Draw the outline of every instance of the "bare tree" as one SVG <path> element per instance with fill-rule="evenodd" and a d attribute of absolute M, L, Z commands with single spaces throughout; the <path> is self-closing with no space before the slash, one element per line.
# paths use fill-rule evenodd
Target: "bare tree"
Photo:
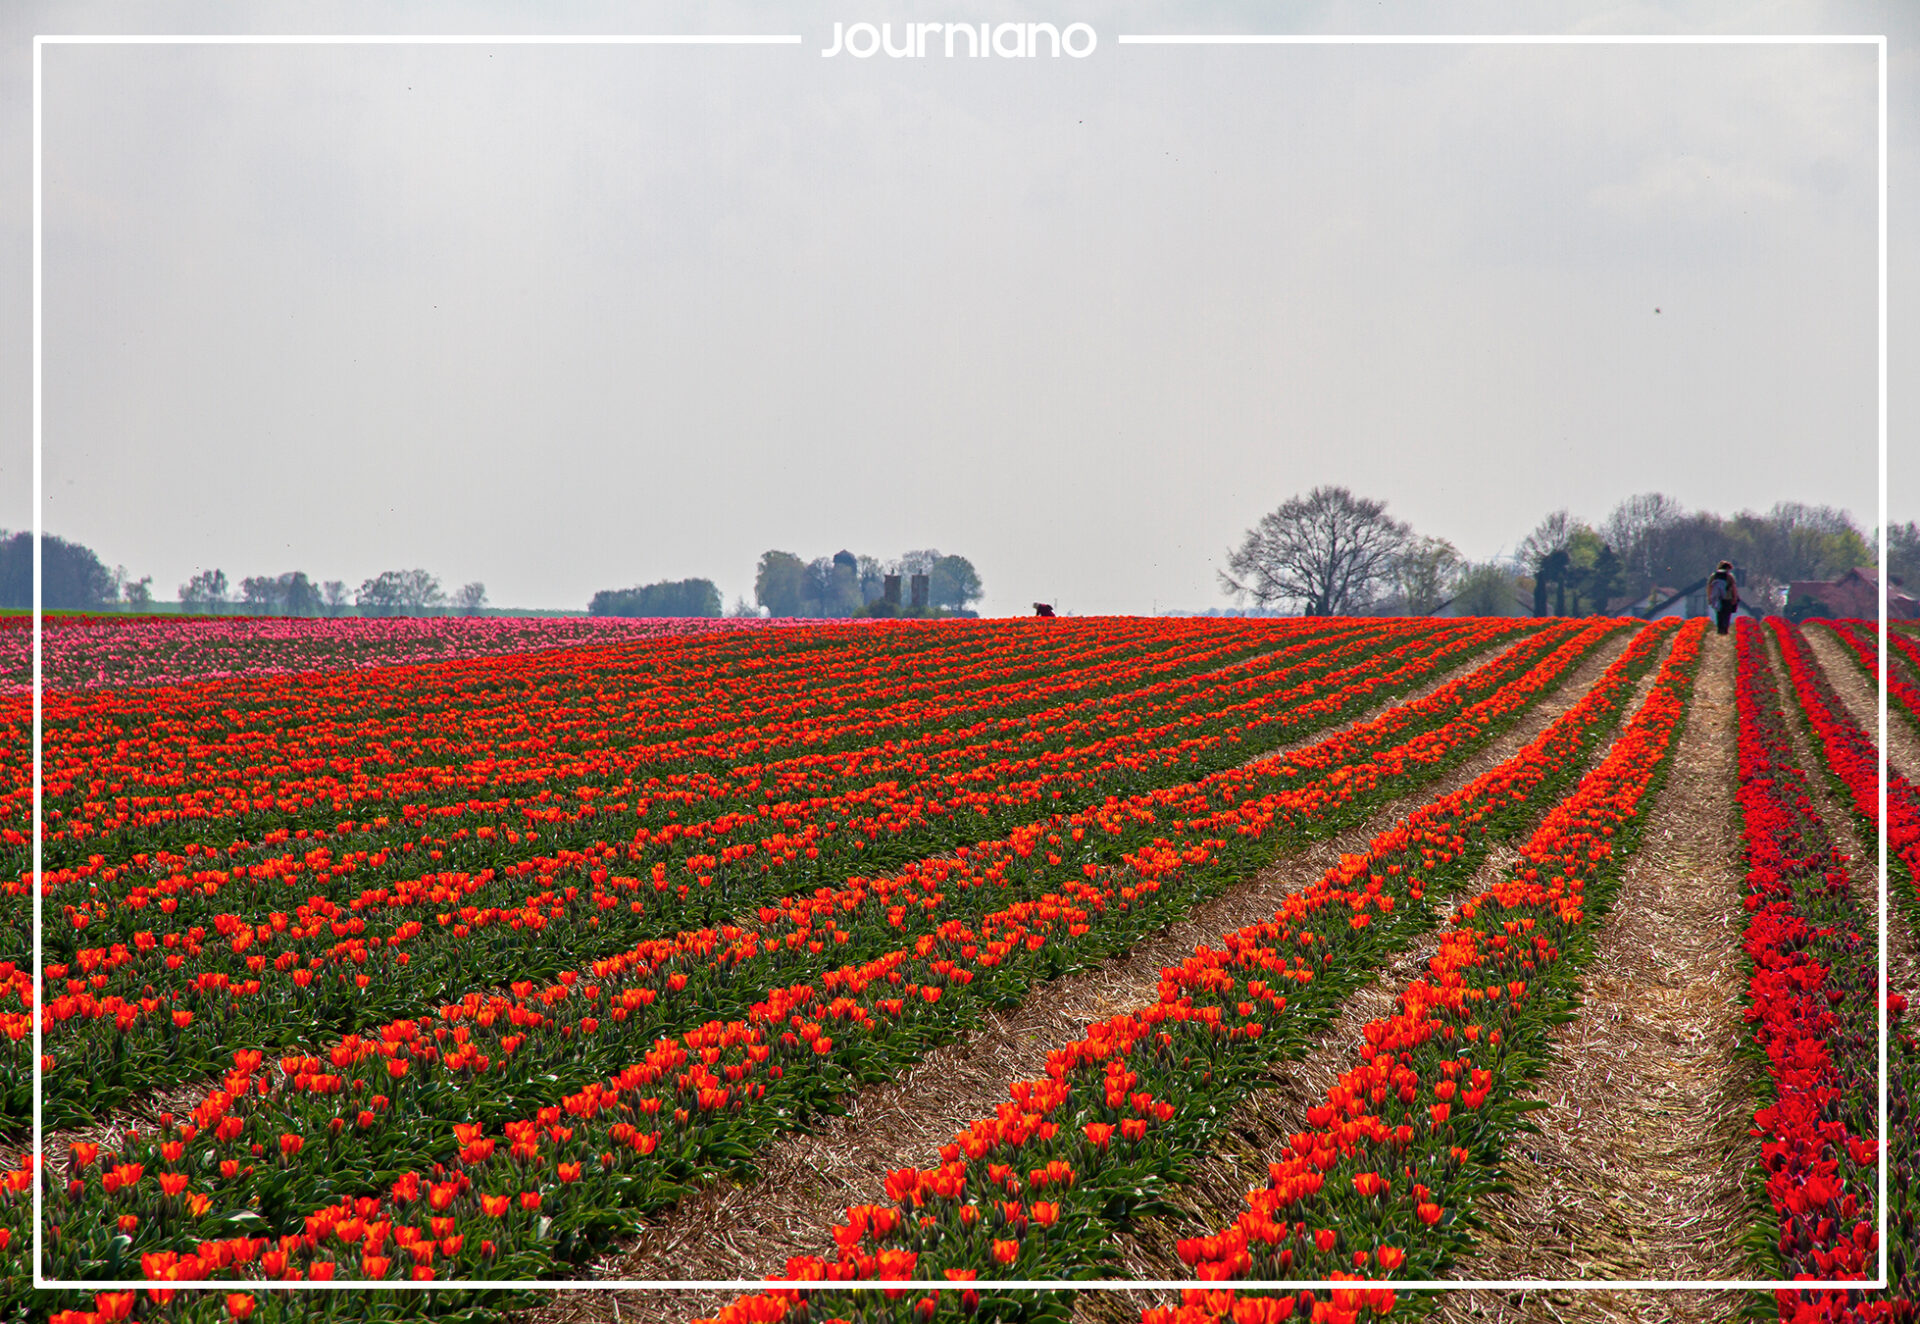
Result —
<path fill-rule="evenodd" d="M 1411 534 L 1408 526 L 1385 515 L 1385 503 L 1356 497 L 1345 487 L 1320 486 L 1303 497 L 1295 496 L 1262 518 L 1228 557 L 1228 570 L 1219 574 L 1225 591 L 1263 606 L 1279 603 L 1300 603 L 1308 616 L 1346 614 L 1369 605 L 1379 584 L 1390 575 Z"/>
<path fill-rule="evenodd" d="M 1608 516 L 1600 531 L 1621 561 L 1621 570 L 1625 586 L 1632 593 L 1652 586 L 1658 577 L 1652 561 L 1658 535 L 1686 519 L 1686 509 L 1676 500 L 1662 493 L 1638 493 L 1620 502 Z"/>
<path fill-rule="evenodd" d="M 343 581 L 334 580 L 325 582 L 321 587 L 321 594 L 328 616 L 339 616 L 344 612 L 348 599 L 348 588 Z"/>
<path fill-rule="evenodd" d="M 1521 543 L 1516 553 L 1516 559 L 1524 571 L 1531 573 L 1551 554 L 1569 550 L 1576 535 L 1586 527 L 1583 522 L 1571 516 L 1565 508 L 1548 514 Z"/>
<path fill-rule="evenodd" d="M 454 604 L 464 615 L 476 615 L 486 604 L 487 593 L 483 582 L 475 581 L 462 586 L 454 595 Z"/>
<path fill-rule="evenodd" d="M 418 568 L 396 572 L 401 603 L 408 612 L 420 613 L 444 605 L 446 600 L 437 577 L 424 570 Z"/>
<path fill-rule="evenodd" d="M 891 571 L 906 576 L 917 574 L 931 574 L 933 566 L 941 559 L 942 553 L 936 549 L 919 549 L 906 552 L 888 567 Z"/>

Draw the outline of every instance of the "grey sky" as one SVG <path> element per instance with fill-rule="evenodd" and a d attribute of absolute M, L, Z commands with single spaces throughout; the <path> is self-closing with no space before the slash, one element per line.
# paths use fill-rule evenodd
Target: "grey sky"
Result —
<path fill-rule="evenodd" d="M 1621 497 L 1650 488 L 1723 512 L 1791 497 L 1875 513 L 1875 63 L 1872 48 L 1122 48 L 1123 31 L 1891 33 L 1893 518 L 1920 517 L 1920 477 L 1898 465 L 1914 373 L 1914 234 L 1916 10 L 1885 5 L 1344 5 L 1051 9 L 1044 6 L 710 6 L 15 5 L 5 12 L 0 147 L 2 525 L 29 522 L 29 38 L 34 31 L 511 31 L 701 31 L 802 33 L 800 48 L 53 47 L 45 59 L 45 524 L 172 593 L 197 567 L 360 580 L 388 567 L 424 565 L 450 585 L 480 578 L 498 605 L 581 606 L 595 589 L 698 574 L 748 596 L 759 552 L 958 550 L 975 560 L 995 613 L 1047 598 L 1080 612 L 1216 605 L 1223 552 L 1265 509 L 1319 482 L 1345 483 L 1477 558 L 1509 548 L 1558 505 L 1597 520 Z M 834 20 L 1092 21 L 1101 44 L 1087 60 L 823 60 Z"/>

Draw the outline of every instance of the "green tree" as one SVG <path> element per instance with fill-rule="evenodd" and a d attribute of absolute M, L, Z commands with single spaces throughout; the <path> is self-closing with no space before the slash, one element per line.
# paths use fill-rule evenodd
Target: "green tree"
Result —
<path fill-rule="evenodd" d="M 887 572 L 880 561 L 874 557 L 862 555 L 857 558 L 858 580 L 862 606 L 869 606 L 880 599 L 884 592 L 884 580 Z"/>
<path fill-rule="evenodd" d="M 684 618 L 691 617 L 719 617 L 722 613 L 722 598 L 716 585 L 708 579 L 696 578 L 679 581 L 665 581 L 623 590 L 606 590 L 595 594 L 589 605 L 589 612 L 595 616 Z"/>
<path fill-rule="evenodd" d="M 1619 558 L 1621 570 L 1620 593 L 1637 597 L 1663 582 L 1653 563 L 1654 549 L 1662 533 L 1688 517 L 1678 501 L 1662 493 L 1641 493 L 1619 502 L 1599 530 Z"/>
<path fill-rule="evenodd" d="M 933 607 L 966 610 L 982 598 L 984 590 L 979 575 L 968 558 L 957 554 L 938 557 L 929 570 L 929 602 Z"/>
<path fill-rule="evenodd" d="M 269 576 L 248 576 L 241 581 L 241 601 L 248 614 L 263 616 L 277 614 L 282 610 L 275 580 Z"/>
<path fill-rule="evenodd" d="M 1920 584 L 1920 523 L 1909 521 L 1902 524 L 1890 525 L 1886 531 L 1888 551 L 1887 573 L 1889 580 L 1897 580 L 1909 590 Z"/>
<path fill-rule="evenodd" d="M 1732 558 L 1738 564 L 1743 592 L 1752 601 L 1767 601 L 1777 608 L 1784 606 L 1791 582 L 1836 579 L 1852 568 L 1873 565 L 1874 556 L 1865 536 L 1848 512 L 1834 507 L 1782 501 L 1763 514 L 1743 511 L 1728 522 Z"/>
<path fill-rule="evenodd" d="M 118 597 L 112 574 L 89 547 L 50 535 L 41 535 L 41 584 L 43 608 L 55 610 L 97 610 Z M 0 535 L 0 606 L 24 609 L 33 606 L 33 535 L 26 531 L 9 536 Z"/>
<path fill-rule="evenodd" d="M 1606 614 L 1610 603 L 1621 594 L 1624 579 L 1622 563 L 1611 544 L 1603 542 L 1591 565 L 1587 569 L 1583 592 L 1595 615 Z"/>
<path fill-rule="evenodd" d="M 755 600 L 774 617 L 801 616 L 805 604 L 807 564 L 794 554 L 770 549 L 759 558 L 755 580 Z"/>
<path fill-rule="evenodd" d="M 1460 574 L 1455 585 L 1453 608 L 1459 615 L 1501 617 L 1516 615 L 1516 584 L 1513 572 L 1505 565 L 1495 562 L 1468 565 Z"/>
<path fill-rule="evenodd" d="M 390 570 L 363 582 L 355 596 L 362 616 L 416 615 L 427 613 L 445 604 L 445 597 L 436 576 L 422 569 Z"/>
<path fill-rule="evenodd" d="M 1400 610 L 1406 615 L 1426 615 L 1448 598 L 1455 578 L 1464 563 L 1456 547 L 1445 539 L 1424 536 L 1410 539 L 1394 564 L 1391 576 L 1392 591 Z"/>

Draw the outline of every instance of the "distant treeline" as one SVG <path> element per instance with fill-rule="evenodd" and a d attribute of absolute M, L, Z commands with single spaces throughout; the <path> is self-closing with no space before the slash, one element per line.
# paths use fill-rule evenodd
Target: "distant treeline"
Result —
<path fill-rule="evenodd" d="M 323 617 L 476 614 L 486 608 L 485 584 L 472 582 L 448 594 L 436 576 L 422 569 L 385 571 L 350 590 L 343 580 L 317 582 L 302 571 L 246 577 L 235 587 L 221 568 L 199 571 L 177 589 L 178 611 L 196 614 Z M 42 535 L 42 605 L 49 610 L 156 610 L 151 575 L 133 580 L 122 565 L 109 570 L 91 548 L 50 535 Z M 23 609 L 33 606 L 33 535 L 0 531 L 0 608 Z"/>
<path fill-rule="evenodd" d="M 1389 614 L 1536 615 L 1640 614 L 1700 585 L 1722 559 L 1731 562 L 1745 602 L 1762 611 L 1802 612 L 1815 609 L 1810 588 L 1790 602 L 1792 584 L 1830 583 L 1856 569 L 1875 568 L 1878 542 L 1843 509 L 1790 502 L 1729 515 L 1687 509 L 1666 494 L 1646 493 L 1627 498 L 1595 525 L 1560 509 L 1544 517 L 1510 555 L 1472 563 L 1445 539 L 1421 535 L 1387 513 L 1385 502 L 1355 495 L 1344 487 L 1324 486 L 1291 498 L 1263 517 L 1229 553 L 1221 587 L 1245 603 L 1311 615 Z M 1887 527 L 1888 581 L 1912 585 L 1920 577 L 1920 527 L 1911 521 Z"/>
<path fill-rule="evenodd" d="M 755 581 L 756 601 L 769 615 L 779 617 L 847 617 L 914 614 L 910 583 L 915 576 L 927 577 L 926 614 L 968 614 L 984 592 L 978 572 L 965 556 L 943 554 L 936 549 L 919 549 L 889 561 L 844 550 L 809 562 L 790 552 L 770 550 L 759 558 Z M 886 600 L 887 577 L 898 577 L 900 592 L 897 603 Z"/>
<path fill-rule="evenodd" d="M 719 589 L 710 579 L 695 578 L 676 581 L 665 581 L 633 588 L 596 592 L 590 602 L 587 613 L 594 616 L 637 617 L 718 617 L 722 615 L 723 601 Z"/>
<path fill-rule="evenodd" d="M 973 614 L 971 608 L 983 595 L 980 577 L 968 558 L 923 548 L 889 561 L 845 551 L 808 561 L 787 551 L 769 550 L 761 556 L 756 568 L 754 605 L 738 598 L 725 615 L 818 618 Z M 588 606 L 591 615 L 650 617 L 717 617 L 723 614 L 721 593 L 711 579 L 695 578 L 596 592 Z M 916 609 L 910 587 L 914 575 L 927 578 L 927 604 Z M 889 601 L 885 594 L 888 576 L 898 577 L 899 601 Z"/>

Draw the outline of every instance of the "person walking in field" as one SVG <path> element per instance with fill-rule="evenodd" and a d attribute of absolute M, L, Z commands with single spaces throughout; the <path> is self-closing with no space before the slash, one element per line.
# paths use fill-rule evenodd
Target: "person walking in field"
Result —
<path fill-rule="evenodd" d="M 1739 593 L 1731 562 L 1723 560 L 1709 578 L 1707 585 L 1707 603 L 1715 618 L 1718 635 L 1728 634 L 1729 624 L 1738 606 Z"/>

